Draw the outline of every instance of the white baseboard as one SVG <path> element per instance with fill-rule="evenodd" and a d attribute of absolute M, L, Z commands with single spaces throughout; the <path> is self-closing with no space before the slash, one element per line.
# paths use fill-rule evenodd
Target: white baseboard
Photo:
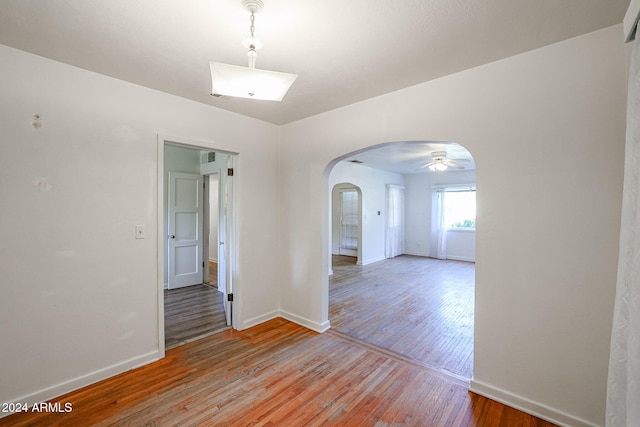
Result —
<path fill-rule="evenodd" d="M 383 256 L 379 257 L 378 257 L 365 260 L 360 263 L 357 264 L 363 266 L 367 265 L 387 259 Z"/>
<path fill-rule="evenodd" d="M 475 258 L 471 257 L 459 256 L 451 256 L 447 255 L 447 259 L 452 260 L 464 261 L 471 262 L 475 262 Z M 431 257 L 429 253 L 428 252 L 410 251 L 405 250 L 402 254 L 409 255 L 425 257 Z M 438 259 L 434 257 L 433 257 L 431 258 Z"/>
<path fill-rule="evenodd" d="M 504 404 L 560 426 L 573 427 L 601 427 L 598 425 L 574 416 L 510 392 L 472 379 L 470 382 L 469 390 L 475 393 Z"/>
<path fill-rule="evenodd" d="M 276 318 L 280 316 L 279 309 L 271 312 L 240 322 L 240 325 L 236 325 L 235 329 L 239 330 L 243 330 L 260 324 L 265 322 Z"/>
<path fill-rule="evenodd" d="M 244 321 L 235 329 L 239 330 L 243 330 L 260 324 L 273 319 L 280 317 L 316 332 L 322 333 L 326 331 L 330 328 L 330 322 L 328 321 L 321 323 L 316 322 L 306 318 L 281 310 L 276 310 Z"/>
<path fill-rule="evenodd" d="M 402 252 L 402 255 L 410 255 L 426 257 L 428 258 L 429 256 L 429 251 L 425 252 L 419 251 L 408 251 L 406 250 Z"/>
<path fill-rule="evenodd" d="M 464 261 L 471 262 L 475 262 L 475 258 L 468 257 L 454 256 L 447 256 L 447 259 L 452 260 Z"/>
<path fill-rule="evenodd" d="M 34 392 L 27 395 L 8 400 L 8 401 L 26 403 L 30 406 L 36 403 L 49 401 L 55 398 L 76 390 L 122 373 L 128 371 L 132 370 L 156 361 L 160 359 L 159 351 L 155 351 L 132 358 L 123 362 L 112 365 L 67 381 Z M 0 413 L 0 418 L 12 414 L 10 413 Z"/>
<path fill-rule="evenodd" d="M 287 312 L 283 310 L 280 310 L 280 317 L 295 323 L 319 333 L 322 333 L 330 329 L 330 324 L 329 320 L 322 323 L 319 323 L 303 317 Z"/>
<path fill-rule="evenodd" d="M 406 250 L 402 253 L 405 255 L 411 255 L 415 256 L 428 257 L 430 256 L 429 252 L 412 251 L 408 251 Z"/>

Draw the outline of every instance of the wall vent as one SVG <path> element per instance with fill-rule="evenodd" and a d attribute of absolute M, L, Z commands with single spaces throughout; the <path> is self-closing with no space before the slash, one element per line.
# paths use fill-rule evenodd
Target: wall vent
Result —
<path fill-rule="evenodd" d="M 207 163 L 211 163 L 215 162 L 216 157 L 216 153 L 214 152 L 204 152 L 201 158 L 202 163 L 206 164 Z"/>

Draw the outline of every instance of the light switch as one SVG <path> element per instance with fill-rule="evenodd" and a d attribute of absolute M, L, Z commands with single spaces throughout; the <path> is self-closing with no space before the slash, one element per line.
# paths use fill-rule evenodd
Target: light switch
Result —
<path fill-rule="evenodd" d="M 136 225 L 135 230 L 135 238 L 138 239 L 143 239 L 145 238 L 145 234 L 144 225 Z"/>

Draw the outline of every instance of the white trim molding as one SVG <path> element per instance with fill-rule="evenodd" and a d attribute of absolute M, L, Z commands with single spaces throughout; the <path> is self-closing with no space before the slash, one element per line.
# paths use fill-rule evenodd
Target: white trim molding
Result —
<path fill-rule="evenodd" d="M 160 352 L 153 351 L 107 367 L 46 388 L 27 395 L 10 400 L 16 402 L 26 403 L 31 406 L 39 402 L 43 402 L 60 397 L 71 392 L 106 379 L 151 363 L 162 359 Z M 12 413 L 0 413 L 0 418 L 10 415 Z"/>
<path fill-rule="evenodd" d="M 446 260 L 462 261 L 467 262 L 471 262 L 476 263 L 475 258 L 458 256 L 447 256 Z"/>
<path fill-rule="evenodd" d="M 279 311 L 280 310 L 275 310 L 256 317 L 239 322 L 233 327 L 237 330 L 244 330 L 276 318 L 281 317 Z"/>
<path fill-rule="evenodd" d="M 428 257 L 430 256 L 428 252 L 419 251 L 405 250 L 403 253 L 403 255 L 408 255 L 424 257 Z"/>
<path fill-rule="evenodd" d="M 470 383 L 469 391 L 504 404 L 560 426 L 571 427 L 599 427 L 598 425 L 563 412 L 542 404 L 485 383 L 472 379 Z"/>
<path fill-rule="evenodd" d="M 275 310 L 268 313 L 243 321 L 236 329 L 239 330 L 244 330 L 276 318 L 282 318 L 319 333 L 322 333 L 330 329 L 330 323 L 328 320 L 322 323 L 319 323 L 295 314 L 282 310 Z"/>
<path fill-rule="evenodd" d="M 623 20 L 624 37 L 624 41 L 627 42 L 633 41 L 635 38 L 638 21 L 640 18 L 640 0 L 631 0 L 631 1 Z"/>
<path fill-rule="evenodd" d="M 359 265 L 363 266 L 382 261 L 386 259 L 386 257 L 382 256 L 378 256 L 380 257 L 376 257 L 365 260 L 361 262 L 357 262 L 357 265 Z"/>
<path fill-rule="evenodd" d="M 280 317 L 300 325 L 316 332 L 322 333 L 330 329 L 330 324 L 329 320 L 321 323 L 316 322 L 306 318 L 287 312 L 283 310 L 280 310 Z"/>

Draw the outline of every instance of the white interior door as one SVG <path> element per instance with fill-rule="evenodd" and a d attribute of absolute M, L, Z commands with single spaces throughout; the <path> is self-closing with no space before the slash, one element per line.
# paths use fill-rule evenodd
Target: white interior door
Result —
<path fill-rule="evenodd" d="M 203 265 L 202 255 L 203 251 L 202 237 L 203 233 L 203 225 L 202 221 L 203 215 L 203 183 L 202 176 L 193 174 L 169 172 L 168 215 L 168 288 L 172 289 L 202 283 Z"/>
<path fill-rule="evenodd" d="M 340 192 L 340 237 L 339 254 L 353 256 L 357 256 L 358 243 L 359 237 L 359 226 L 358 222 L 359 210 L 358 190 L 344 190 Z"/>
<path fill-rule="evenodd" d="M 223 292 L 223 298 L 227 325 L 232 326 L 232 307 L 233 297 L 232 268 L 233 262 L 232 233 L 233 229 L 231 226 L 232 211 L 233 181 L 232 176 L 227 173 L 221 173 L 219 181 L 220 185 L 219 198 L 219 218 L 218 235 L 219 239 L 218 264 L 218 290 Z M 227 160 L 227 170 L 233 170 L 233 156 L 229 156 Z"/>

